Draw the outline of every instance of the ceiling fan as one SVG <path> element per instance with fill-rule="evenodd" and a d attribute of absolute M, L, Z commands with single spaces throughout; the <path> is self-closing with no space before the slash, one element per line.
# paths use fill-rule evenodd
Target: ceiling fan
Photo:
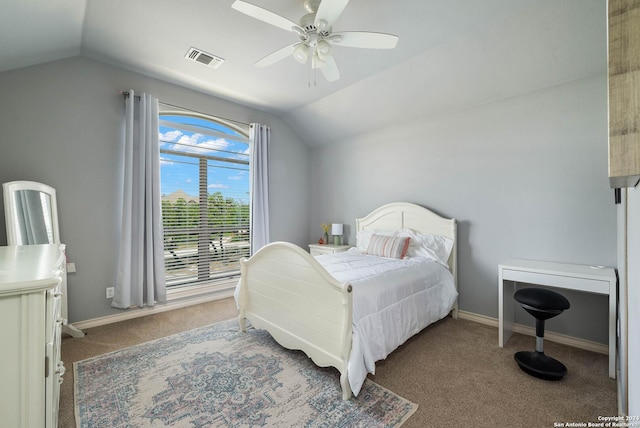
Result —
<path fill-rule="evenodd" d="M 256 66 L 263 67 L 271 65 L 291 55 L 300 63 L 305 63 L 310 59 L 312 68 L 321 70 L 326 79 L 331 82 L 339 79 L 340 75 L 338 67 L 332 55 L 333 46 L 375 49 L 393 49 L 396 45 L 399 38 L 395 35 L 371 32 L 333 32 L 332 27 L 348 3 L 348 0 L 304 0 L 304 8 L 308 13 L 301 18 L 299 24 L 263 8 L 241 0 L 234 0 L 232 8 L 256 19 L 294 33 L 299 36 L 300 41 L 284 47 L 269 54 L 256 62 Z"/>

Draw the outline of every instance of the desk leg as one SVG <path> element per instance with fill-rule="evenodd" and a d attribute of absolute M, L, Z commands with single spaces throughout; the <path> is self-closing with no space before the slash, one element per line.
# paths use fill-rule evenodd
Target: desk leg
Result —
<path fill-rule="evenodd" d="M 515 306 L 513 297 L 515 284 L 510 282 L 506 283 L 502 278 L 502 270 L 499 273 L 499 347 L 504 347 L 504 345 L 510 338 L 514 330 Z"/>
<path fill-rule="evenodd" d="M 616 360 L 617 355 L 616 350 L 617 346 L 617 292 L 616 283 L 614 282 L 610 285 L 609 304 L 609 377 L 612 379 L 616 379 Z"/>

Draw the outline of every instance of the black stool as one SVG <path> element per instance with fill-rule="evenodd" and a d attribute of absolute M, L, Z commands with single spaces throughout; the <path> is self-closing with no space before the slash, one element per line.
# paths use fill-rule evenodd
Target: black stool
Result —
<path fill-rule="evenodd" d="M 532 376 L 547 380 L 560 380 L 567 372 L 567 368 L 560 362 L 544 354 L 543 348 L 544 330 L 545 320 L 560 314 L 570 307 L 570 303 L 565 297 L 558 293 L 550 290 L 538 288 L 525 288 L 517 291 L 514 295 L 515 300 L 519 302 L 524 309 L 536 318 L 536 352 L 521 351 L 516 353 L 514 357 L 521 369 Z"/>

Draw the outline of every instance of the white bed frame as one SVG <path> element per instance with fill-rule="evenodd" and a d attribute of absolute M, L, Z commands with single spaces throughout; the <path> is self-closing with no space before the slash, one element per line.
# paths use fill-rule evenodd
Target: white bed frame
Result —
<path fill-rule="evenodd" d="M 274 242 L 263 247 L 250 258 L 241 260 L 241 278 L 238 293 L 240 331 L 246 331 L 246 318 L 255 328 L 267 330 L 279 344 L 286 348 L 304 351 L 319 367 L 333 366 L 339 371 L 343 399 L 347 400 L 352 396 L 347 372 L 352 336 L 352 301 L 351 284 L 337 281 L 307 252 L 294 244 L 283 242 Z M 370 229 L 379 230 L 395 230 L 407 228 L 420 232 L 445 236 L 454 240 L 454 246 L 448 263 L 457 287 L 456 220 L 444 218 L 423 207 L 409 203 L 400 202 L 382 206 L 363 218 L 356 219 L 357 231 Z M 457 318 L 457 301 L 452 311 L 452 317 Z"/>

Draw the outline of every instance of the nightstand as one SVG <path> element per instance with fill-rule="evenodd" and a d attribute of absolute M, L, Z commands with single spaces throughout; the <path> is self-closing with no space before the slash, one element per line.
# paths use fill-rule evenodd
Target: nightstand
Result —
<path fill-rule="evenodd" d="M 316 244 L 309 244 L 310 254 L 314 256 L 325 254 L 329 254 L 347 251 L 352 247 L 349 245 L 338 245 L 328 244 L 324 245 Z"/>

